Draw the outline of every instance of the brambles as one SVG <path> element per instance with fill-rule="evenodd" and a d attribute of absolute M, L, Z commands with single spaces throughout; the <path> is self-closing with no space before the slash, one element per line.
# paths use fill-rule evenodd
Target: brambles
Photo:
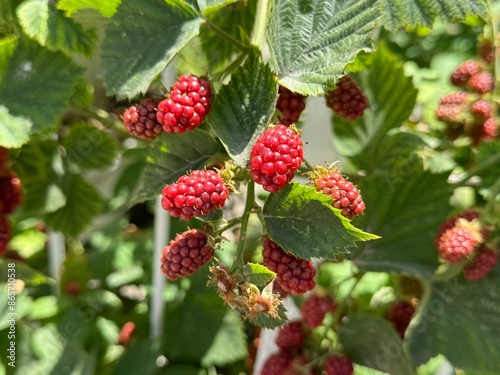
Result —
<path fill-rule="evenodd" d="M 272 271 L 277 273 L 277 279 L 284 290 L 293 294 L 302 294 L 314 288 L 315 280 L 316 270 L 311 261 L 294 256 L 293 254 L 287 253 L 276 243 L 266 236 L 263 242 L 263 264 Z"/>
<path fill-rule="evenodd" d="M 290 125 L 294 123 L 297 123 L 302 112 L 305 108 L 305 96 L 295 93 L 283 86 L 279 86 L 279 96 L 277 100 L 276 107 L 281 113 L 281 114 L 278 118 L 281 124 L 286 125 Z"/>
<path fill-rule="evenodd" d="M 159 123 L 163 125 L 163 130 L 168 133 L 182 133 L 196 129 L 204 120 L 211 108 L 211 88 L 209 82 L 193 75 L 182 75 L 172 86 L 169 93 L 169 97 L 158 104 L 157 119 Z"/>
<path fill-rule="evenodd" d="M 401 338 L 404 338 L 406 330 L 410 323 L 412 317 L 415 311 L 415 307 L 409 302 L 405 301 L 399 301 L 401 302 L 396 302 L 390 305 L 387 314 L 387 319 L 390 321 Z"/>
<path fill-rule="evenodd" d="M 263 187 L 266 191 L 273 192 L 277 192 L 286 186 L 294 178 L 294 173 L 300 166 L 303 160 L 303 147 L 301 138 L 295 131 L 282 124 L 279 124 L 264 131 L 257 140 L 251 151 L 249 167 L 252 179 Z"/>
<path fill-rule="evenodd" d="M 353 183 L 347 180 L 341 173 L 339 168 L 334 166 L 326 170 L 324 167 L 316 167 L 315 171 L 310 173 L 310 179 L 313 180 L 316 190 L 332 198 L 333 200 L 332 206 L 339 209 L 342 211 L 342 215 L 350 219 L 352 219 L 363 213 L 365 206 L 360 193 Z"/>
<path fill-rule="evenodd" d="M 348 76 L 344 76 L 338 82 L 335 89 L 327 93 L 326 98 L 326 105 L 334 111 L 339 116 L 352 121 L 363 115 L 364 111 L 368 106 L 367 100 L 361 89 L 353 79 Z"/>
<path fill-rule="evenodd" d="M 146 140 L 152 140 L 154 139 L 163 132 L 162 126 L 157 120 L 156 116 L 157 110 L 156 108 L 158 104 L 159 100 L 151 99 L 143 99 L 138 105 L 129 107 L 123 114 L 124 127 L 133 136 Z"/>
<path fill-rule="evenodd" d="M 301 307 L 301 312 L 302 318 L 305 324 L 311 328 L 315 328 L 321 325 L 326 314 L 330 312 L 334 312 L 337 307 L 330 296 L 327 295 L 321 296 L 315 293 L 310 293 L 307 297 Z"/>
<path fill-rule="evenodd" d="M 188 175 L 182 176 L 175 183 L 165 186 L 162 191 L 162 207 L 169 212 L 171 216 L 179 218 L 186 221 L 194 217 L 206 215 L 215 209 L 219 209 L 223 207 L 226 201 L 229 191 L 222 178 L 214 170 L 195 170 Z"/>
<path fill-rule="evenodd" d="M 485 246 L 482 246 L 477 252 L 475 258 L 470 261 L 465 267 L 463 271 L 463 274 L 466 279 L 470 281 L 478 281 L 484 278 L 488 275 L 498 262 L 498 253 L 499 252 Z"/>
<path fill-rule="evenodd" d="M 188 276 L 203 267 L 204 264 L 211 260 L 214 254 L 214 249 L 209 243 L 208 235 L 203 231 L 196 229 L 192 229 L 177 235 L 170 245 L 165 247 L 161 259 L 161 270 L 169 280 L 175 280 L 182 277 Z"/>

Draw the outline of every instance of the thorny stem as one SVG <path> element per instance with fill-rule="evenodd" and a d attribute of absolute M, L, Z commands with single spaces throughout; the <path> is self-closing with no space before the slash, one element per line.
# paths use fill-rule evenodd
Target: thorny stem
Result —
<path fill-rule="evenodd" d="M 235 218 L 230 220 L 225 225 L 221 227 L 216 230 L 216 233 L 221 234 L 227 230 L 231 228 L 240 223 L 240 219 L 239 218 Z"/>
<path fill-rule="evenodd" d="M 252 210 L 254 206 L 255 198 L 255 185 L 253 180 L 248 182 L 246 202 L 243 215 L 241 219 L 240 235 L 237 248 L 235 255 L 235 261 L 232 267 L 231 271 L 234 271 L 235 269 L 243 266 L 243 255 L 245 242 L 249 219 Z"/>

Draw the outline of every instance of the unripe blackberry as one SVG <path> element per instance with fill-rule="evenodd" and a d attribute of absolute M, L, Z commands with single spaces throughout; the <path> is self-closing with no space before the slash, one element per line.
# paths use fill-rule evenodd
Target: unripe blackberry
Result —
<path fill-rule="evenodd" d="M 12 170 L 8 170 L 4 176 L 0 177 L 0 213 L 9 214 L 15 211 L 22 201 L 22 191 L 21 182 L 17 176 Z"/>
<path fill-rule="evenodd" d="M 461 63 L 454 71 L 451 76 L 451 83 L 456 86 L 465 86 L 469 80 L 474 74 L 479 73 L 482 69 L 478 61 L 468 60 Z"/>
<path fill-rule="evenodd" d="M 213 170 L 196 170 L 187 175 L 181 176 L 175 183 L 165 186 L 162 191 L 162 207 L 169 212 L 171 216 L 178 217 L 182 220 L 186 221 L 194 217 L 198 217 L 208 214 L 211 210 L 222 208 L 225 204 L 229 191 L 222 178 Z"/>
<path fill-rule="evenodd" d="M 11 227 L 9 222 L 7 218 L 2 214 L 0 214 L 0 255 L 4 254 L 6 252 L 9 241 L 10 243 L 11 233 Z"/>
<path fill-rule="evenodd" d="M 161 269 L 167 278 L 172 281 L 192 274 L 196 271 L 202 268 L 204 264 L 211 260 L 214 254 L 214 248 L 208 244 L 208 235 L 199 229 L 192 229 L 176 235 L 174 240 L 167 246 L 163 250 L 161 258 Z"/>
<path fill-rule="evenodd" d="M 288 351 L 298 349 L 301 347 L 305 339 L 305 334 L 302 327 L 302 323 L 299 321 L 294 321 L 280 328 L 276 339 L 276 343 L 279 348 L 283 350 Z"/>
<path fill-rule="evenodd" d="M 130 342 L 133 337 L 135 333 L 136 327 L 134 323 L 132 322 L 126 322 L 123 326 L 119 334 L 118 340 L 117 343 L 119 345 L 125 346 Z"/>
<path fill-rule="evenodd" d="M 475 226 L 463 219 L 458 219 L 457 224 L 452 228 L 443 233 L 439 239 L 438 248 L 438 252 L 442 259 L 451 264 L 458 264 L 471 255 L 476 247 L 482 242 L 482 233 Z"/>
<path fill-rule="evenodd" d="M 334 111 L 339 116 L 352 121 L 363 115 L 364 111 L 368 106 L 367 100 L 361 89 L 353 79 L 348 76 L 344 76 L 339 81 L 334 90 L 328 92 L 326 96 L 326 105 Z"/>
<path fill-rule="evenodd" d="M 325 361 L 323 367 L 326 375 L 352 375 L 354 370 L 352 361 L 344 355 L 337 354 L 329 357 Z"/>
<path fill-rule="evenodd" d="M 343 216 L 351 219 L 363 213 L 365 205 L 357 188 L 341 174 L 340 169 L 334 167 L 329 170 L 321 167 L 317 167 L 315 173 L 311 174 L 316 190 L 332 198 L 333 200 L 333 207 L 340 209 Z"/>
<path fill-rule="evenodd" d="M 442 104 L 437 107 L 436 112 L 436 116 L 439 120 L 449 124 L 462 124 L 466 122 L 468 117 L 468 105 L 462 104 Z"/>
<path fill-rule="evenodd" d="M 277 192 L 286 186 L 294 178 L 294 173 L 300 166 L 303 160 L 303 145 L 300 136 L 293 130 L 285 125 L 279 124 L 264 131 L 259 137 L 251 150 L 249 166 L 252 179 L 263 187 L 265 191 L 273 192 Z"/>
<path fill-rule="evenodd" d="M 478 93 L 483 94 L 493 91 L 494 85 L 494 76 L 489 72 L 483 71 L 472 75 L 472 77 L 468 80 L 467 85 L 474 91 Z"/>
<path fill-rule="evenodd" d="M 77 296 L 81 294 L 81 288 L 79 283 L 74 281 L 69 281 L 64 287 L 64 293 L 70 295 Z"/>
<path fill-rule="evenodd" d="M 288 352 L 281 350 L 280 351 L 268 357 L 263 366 L 261 370 L 260 375 L 312 375 L 312 371 L 305 368 L 309 362 L 309 361 L 305 356 L 301 355 L 297 356 L 293 356 Z"/>
<path fill-rule="evenodd" d="M 281 124 L 288 125 L 298 122 L 300 116 L 305 107 L 305 96 L 293 92 L 283 86 L 279 86 L 279 96 L 277 100 L 276 107 L 281 113 L 281 116 L 277 116 Z"/>
<path fill-rule="evenodd" d="M 406 330 L 410 323 L 412 317 L 415 311 L 415 307 L 410 303 L 406 301 L 402 301 L 391 304 L 387 312 L 387 319 L 390 321 L 401 338 L 405 338 L 404 337 Z"/>
<path fill-rule="evenodd" d="M 315 284 L 314 278 L 316 273 L 316 269 L 311 262 L 305 259 L 294 256 L 293 254 L 287 253 L 276 243 L 266 236 L 263 243 L 263 264 L 277 274 L 276 277 L 284 290 L 293 294 L 302 294 L 314 288 Z"/>
<path fill-rule="evenodd" d="M 152 99 L 143 99 L 139 105 L 129 107 L 123 114 L 124 126 L 129 133 L 134 136 L 146 140 L 152 140 L 154 139 L 163 132 L 162 125 L 158 122 L 156 117 L 158 100 Z"/>
<path fill-rule="evenodd" d="M 480 139 L 484 140 L 485 141 L 492 141 L 496 139 L 500 133 L 498 125 L 496 120 L 494 117 L 490 117 L 490 118 L 486 120 L 482 126 Z"/>
<path fill-rule="evenodd" d="M 211 108 L 211 88 L 209 82 L 201 78 L 191 75 L 182 75 L 174 85 L 170 89 L 169 97 L 158 104 L 157 121 L 163 125 L 163 130 L 168 133 L 182 133 L 196 129 L 204 120 Z"/>
<path fill-rule="evenodd" d="M 304 302 L 301 307 L 301 312 L 302 318 L 305 324 L 313 329 L 321 325 L 325 316 L 329 312 L 334 312 L 337 307 L 332 298 L 329 295 L 321 296 L 313 293 L 308 296 Z"/>
<path fill-rule="evenodd" d="M 469 209 L 446 220 L 440 227 L 435 238 L 435 243 L 436 249 L 439 245 L 439 241 L 443 233 L 453 228 L 456 224 L 458 219 L 464 219 L 469 222 L 479 218 L 479 213 L 473 209 Z"/>
<path fill-rule="evenodd" d="M 473 260 L 464 267 L 463 274 L 466 279 L 470 281 L 477 281 L 482 279 L 487 276 L 498 262 L 498 252 L 485 246 L 483 246 L 478 250 L 477 254 Z"/>
<path fill-rule="evenodd" d="M 478 43 L 478 55 L 485 61 L 489 64 L 493 64 L 494 60 L 495 51 L 492 42 L 488 40 L 483 40 Z"/>
<path fill-rule="evenodd" d="M 466 104 L 468 103 L 470 94 L 464 91 L 458 91 L 441 97 L 440 104 L 444 105 L 457 104 Z"/>
<path fill-rule="evenodd" d="M 490 118 L 491 116 L 491 105 L 489 101 L 482 99 L 480 99 L 472 104 L 471 107 L 471 112 L 477 117 L 484 120 Z"/>

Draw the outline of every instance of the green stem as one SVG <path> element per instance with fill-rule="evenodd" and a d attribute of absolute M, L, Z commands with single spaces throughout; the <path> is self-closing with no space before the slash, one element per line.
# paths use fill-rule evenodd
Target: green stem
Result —
<path fill-rule="evenodd" d="M 497 153 L 491 157 L 467 171 L 456 183 L 455 181 L 455 185 L 460 185 L 462 184 L 472 177 L 484 171 L 491 167 L 500 163 L 500 153 Z"/>
<path fill-rule="evenodd" d="M 314 171 L 314 167 L 306 160 L 304 159 L 303 161 L 304 163 L 310 171 Z"/>
<path fill-rule="evenodd" d="M 235 218 L 230 220 L 225 224 L 227 225 L 222 226 L 216 230 L 215 234 L 221 234 L 227 230 L 231 228 L 240 223 L 240 219 L 239 218 Z"/>
<path fill-rule="evenodd" d="M 498 15 L 493 12 L 493 0 L 488 0 L 488 4 L 489 12 L 491 19 L 490 19 L 493 36 L 494 59 L 493 70 L 493 74 L 495 78 L 495 88 L 494 92 L 498 94 L 500 86 L 498 84 L 500 81 L 500 59 L 497 58 L 497 49 L 500 48 L 500 41 L 497 34 L 498 32 L 498 23 L 499 25 Z"/>
<path fill-rule="evenodd" d="M 484 209 L 485 213 L 490 213 L 493 218 L 493 216 L 495 211 L 495 207 L 498 201 L 497 202 L 497 197 L 500 193 L 500 176 L 491 187 L 490 190 L 490 195 L 487 203 Z"/>
<path fill-rule="evenodd" d="M 231 272 L 238 268 L 244 265 L 243 259 L 243 255 L 246 237 L 249 219 L 252 210 L 254 206 L 255 198 L 255 185 L 252 179 L 248 184 L 247 190 L 247 194 L 244 212 L 241 219 L 241 223 L 240 234 L 237 249 L 235 255 L 235 261 L 232 267 Z"/>
<path fill-rule="evenodd" d="M 216 34 L 220 37 L 225 40 L 229 43 L 234 45 L 235 46 L 243 52 L 247 52 L 249 49 L 249 47 L 244 45 L 233 37 L 217 27 L 216 25 L 210 22 L 211 21 L 205 18 L 205 21 L 208 27 Z"/>
<path fill-rule="evenodd" d="M 264 42 L 266 30 L 272 6 L 273 0 L 258 0 L 256 15 L 255 20 L 254 27 L 251 39 L 251 44 L 260 48 L 261 48 Z"/>

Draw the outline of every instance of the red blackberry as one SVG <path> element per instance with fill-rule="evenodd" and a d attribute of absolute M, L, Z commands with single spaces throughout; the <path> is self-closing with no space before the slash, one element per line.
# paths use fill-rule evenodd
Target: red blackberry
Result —
<path fill-rule="evenodd" d="M 182 220 L 186 221 L 194 217 L 204 216 L 214 209 L 219 209 L 223 207 L 230 190 L 224 183 L 223 179 L 213 170 L 196 170 L 187 175 L 181 176 L 175 183 L 164 186 L 162 193 L 163 197 L 161 202 L 162 206 L 165 210 L 169 211 L 171 216 L 178 217 Z"/>
<path fill-rule="evenodd" d="M 489 72 L 483 71 L 472 75 L 470 79 L 469 79 L 467 83 L 470 88 L 474 91 L 478 93 L 483 94 L 493 91 L 494 85 L 494 76 Z"/>
<path fill-rule="evenodd" d="M 163 125 L 163 130 L 168 133 L 183 133 L 187 131 L 192 131 L 202 123 L 209 112 L 211 107 L 211 88 L 208 81 L 192 75 L 182 75 L 175 84 L 171 87 L 169 97 L 158 104 L 157 121 Z"/>
<path fill-rule="evenodd" d="M 4 254 L 6 252 L 9 241 L 10 243 L 11 233 L 11 227 L 9 222 L 7 218 L 2 214 L 0 214 L 0 255 Z"/>
<path fill-rule="evenodd" d="M 0 178 L 0 213 L 9 214 L 15 211 L 20 204 L 22 200 L 22 191 L 21 182 L 17 176 L 12 170 L 8 170 L 6 174 Z"/>
<path fill-rule="evenodd" d="M 451 94 L 446 95 L 442 97 L 441 96 L 440 104 L 444 105 L 457 104 L 464 104 L 468 103 L 469 99 L 469 93 L 468 93 L 464 91 L 458 91 Z"/>
<path fill-rule="evenodd" d="M 163 132 L 162 125 L 158 122 L 156 117 L 158 100 L 152 99 L 143 99 L 139 105 L 129 107 L 123 114 L 124 126 L 129 133 L 134 136 L 146 140 L 152 140 L 154 139 Z"/>
<path fill-rule="evenodd" d="M 280 298 L 284 298 L 290 293 L 286 291 L 285 291 L 277 279 L 276 278 L 273 282 L 273 293 L 278 293 L 280 297 Z"/>
<path fill-rule="evenodd" d="M 466 279 L 470 281 L 477 281 L 482 279 L 487 276 L 498 262 L 498 252 L 484 246 L 479 249 L 475 258 L 469 263 L 464 267 L 463 274 Z"/>
<path fill-rule="evenodd" d="M 294 321 L 280 328 L 278 335 L 276 339 L 276 343 L 279 348 L 286 351 L 297 349 L 301 347 L 305 339 L 305 334 L 302 327 L 302 323 L 299 321 Z"/>
<path fill-rule="evenodd" d="M 451 83 L 456 86 L 465 86 L 469 80 L 474 74 L 479 73 L 482 69 L 478 61 L 468 60 L 461 63 L 454 71 L 451 76 Z"/>
<path fill-rule="evenodd" d="M 355 81 L 350 76 L 345 76 L 340 79 L 333 91 L 329 91 L 326 96 L 326 105 L 334 111 L 339 116 L 347 119 L 351 121 L 363 115 L 364 111 L 368 106 L 368 103 L 366 98 L 362 91 Z"/>
<path fill-rule="evenodd" d="M 457 224 L 452 228 L 443 233 L 439 239 L 438 248 L 438 252 L 442 259 L 451 264 L 458 264 L 471 255 L 476 247 L 482 242 L 482 236 L 479 230 L 478 230 L 470 223 L 462 219 L 458 219 Z"/>
<path fill-rule="evenodd" d="M 489 101 L 482 99 L 475 102 L 471 105 L 471 110 L 473 114 L 481 119 L 487 119 L 491 117 L 491 105 Z"/>
<path fill-rule="evenodd" d="M 5 147 L 0 147 L 0 175 L 3 174 L 6 168 L 8 160 L 9 160 L 9 153 L 8 149 L 4 148 Z"/>
<path fill-rule="evenodd" d="M 321 167 L 317 167 L 315 172 L 311 176 L 314 180 L 316 190 L 332 198 L 333 200 L 333 207 L 340 209 L 343 216 L 351 219 L 363 213 L 365 206 L 359 191 L 354 185 L 354 184 L 344 178 L 338 168 L 334 167 L 329 170 Z"/>
<path fill-rule="evenodd" d="M 305 107 L 305 96 L 293 92 L 285 87 L 281 86 L 279 88 L 279 96 L 277 100 L 276 107 L 281 113 L 281 116 L 277 116 L 281 124 L 288 125 L 298 122 L 300 116 Z"/>
<path fill-rule="evenodd" d="M 493 64 L 495 52 L 494 49 L 492 42 L 488 40 L 483 40 L 478 43 L 478 55 L 489 64 Z"/>
<path fill-rule="evenodd" d="M 473 209 L 469 209 L 448 219 L 441 225 L 435 238 L 435 243 L 436 249 L 439 245 L 440 239 L 444 232 L 448 231 L 448 230 L 453 228 L 456 224 L 458 219 L 464 219 L 470 222 L 471 221 L 479 218 L 479 213 Z"/>
<path fill-rule="evenodd" d="M 302 355 L 298 356 L 293 356 L 288 352 L 282 350 L 268 357 L 263 366 L 261 370 L 260 375 L 305 375 L 312 374 L 312 370 L 306 370 L 305 366 L 309 363 L 308 359 Z"/>
<path fill-rule="evenodd" d="M 341 355 L 337 354 L 329 357 L 325 361 L 323 366 L 326 373 L 326 375 L 352 375 L 354 370 L 352 361 L 347 357 L 345 355 Z"/>
<path fill-rule="evenodd" d="M 117 344 L 120 345 L 124 346 L 128 344 L 131 340 L 135 333 L 136 327 L 134 323 L 132 322 L 128 322 L 123 325 L 123 326 L 119 334 Z"/>
<path fill-rule="evenodd" d="M 328 295 L 324 296 L 318 296 L 317 294 L 311 293 L 304 302 L 301 307 L 301 312 L 304 323 L 313 329 L 321 325 L 325 316 L 329 312 L 334 312 L 337 307 L 332 298 Z"/>
<path fill-rule="evenodd" d="M 405 333 L 408 326 L 415 311 L 414 307 L 411 303 L 404 301 L 392 303 L 387 312 L 387 318 L 392 324 L 402 339 L 404 337 Z"/>
<path fill-rule="evenodd" d="M 465 123 L 467 119 L 468 105 L 460 104 L 442 104 L 437 107 L 436 112 L 436 116 L 439 120 L 449 124 L 461 124 Z"/>
<path fill-rule="evenodd" d="M 199 229 L 192 229 L 176 235 L 174 240 L 167 246 L 163 249 L 163 253 L 161 257 L 161 269 L 167 278 L 172 281 L 192 274 L 196 271 L 203 267 L 204 264 L 211 260 L 214 254 L 214 248 L 208 244 L 208 235 Z"/>
<path fill-rule="evenodd" d="M 303 160 L 303 145 L 300 136 L 293 130 L 284 125 L 280 124 L 265 130 L 257 140 L 251 151 L 249 166 L 252 178 L 256 183 L 261 184 L 266 191 L 275 192 L 285 187 L 294 178 L 294 173 L 300 166 Z"/>
<path fill-rule="evenodd" d="M 480 139 L 484 140 L 485 141 L 491 141 L 495 140 L 498 136 L 500 134 L 498 125 L 495 118 L 494 117 L 490 117 L 490 118 L 486 120 L 482 126 L 481 131 Z"/>
<path fill-rule="evenodd" d="M 64 293 L 70 295 L 77 296 L 81 294 L 81 289 L 80 284 L 74 281 L 71 281 L 67 283 L 64 288 Z"/>
<path fill-rule="evenodd" d="M 263 244 L 263 264 L 278 275 L 276 277 L 284 290 L 293 294 L 302 294 L 314 288 L 315 284 L 314 278 L 316 273 L 316 269 L 311 262 L 305 259 L 297 257 L 284 251 L 280 246 L 268 237 L 265 237 Z"/>

